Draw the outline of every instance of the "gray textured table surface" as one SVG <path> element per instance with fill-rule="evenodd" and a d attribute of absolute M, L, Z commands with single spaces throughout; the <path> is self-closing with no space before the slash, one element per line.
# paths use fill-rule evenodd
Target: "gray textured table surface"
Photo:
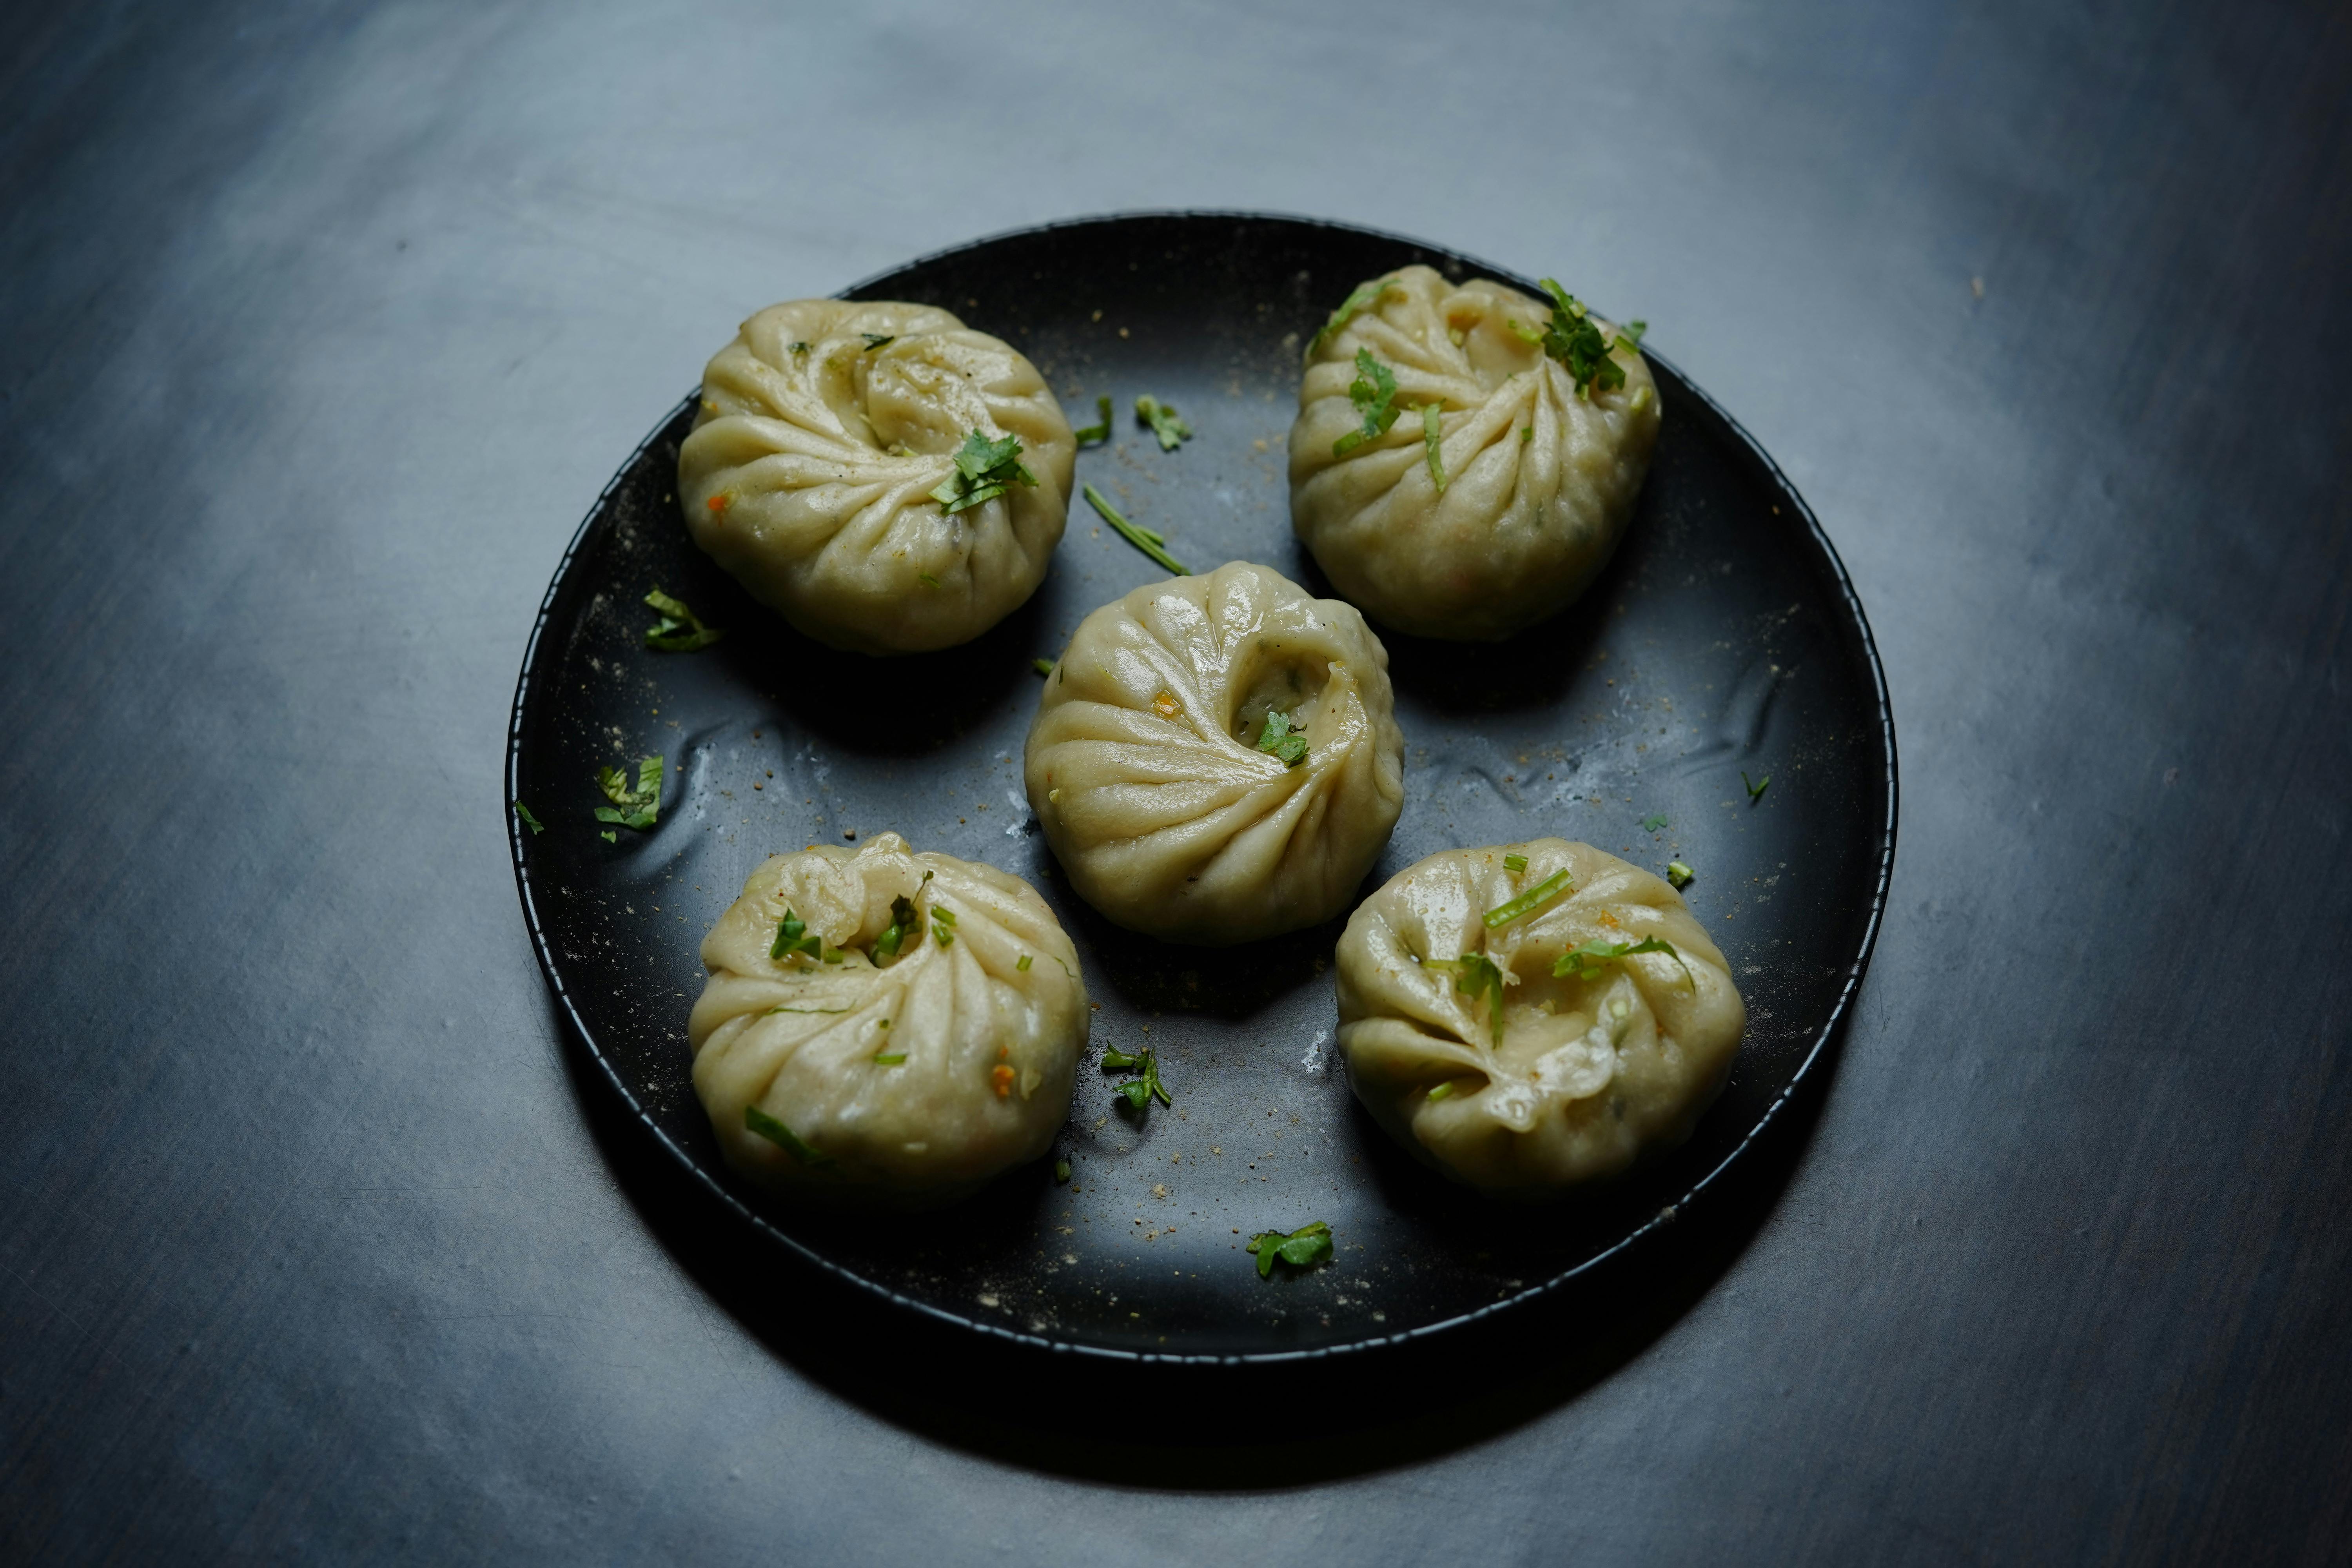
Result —
<path fill-rule="evenodd" d="M 881 8 L 564 5 L 19 5 L 0 21 L 0 763 L 7 949 L 0 983 L 0 1556 L 12 1561 L 1550 1561 L 2344 1560 L 2352 1542 L 2348 797 L 2352 310 L 2352 15 L 2343 8 L 1797 4 L 1471 11 L 1425 5 Z M 1874 617 L 1903 741 L 1905 821 L 1889 921 L 1841 1059 L 1770 1195 L 1630 1290 L 1622 1315 L 1459 1379 L 1407 1420 L 1295 1437 L 1281 1407 L 1174 1422 L 1133 1392 L 1039 1409 L 936 1354 L 903 1369 L 755 1292 L 675 1218 L 558 1033 L 519 917 L 501 825 L 501 746 L 516 664 L 545 582 L 587 502 L 743 313 L 988 231 L 1084 212 L 1187 205 L 1308 212 L 1432 237 L 1648 318 L 1666 351 L 1756 433 L 1822 513 Z"/>

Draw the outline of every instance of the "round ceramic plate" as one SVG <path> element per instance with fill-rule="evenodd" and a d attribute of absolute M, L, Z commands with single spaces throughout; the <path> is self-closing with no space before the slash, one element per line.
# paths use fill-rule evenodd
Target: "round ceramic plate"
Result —
<path fill-rule="evenodd" d="M 1821 528 L 1769 458 L 1706 396 L 1652 352 L 1664 426 L 1634 523 L 1612 564 L 1576 606 L 1506 646 L 1386 639 L 1406 748 L 1405 808 L 1366 891 L 1433 850 L 1559 835 L 1660 870 L 1678 858 L 1699 873 L 1685 897 L 1731 962 L 1750 1020 L 1729 1084 L 1686 1145 L 1625 1179 L 1544 1209 L 1493 1205 L 1414 1164 L 1356 1108 L 1335 1055 L 1331 952 L 1341 922 L 1243 949 L 1176 948 L 1112 928 L 1071 893 L 1024 804 L 1020 757 L 1040 689 L 1032 660 L 1055 658 L 1086 613 L 1164 574 L 1079 504 L 1046 580 L 1030 602 L 979 641 L 937 655 L 878 661 L 820 648 L 756 605 L 689 542 L 675 499 L 676 458 L 695 405 L 682 401 L 620 468 L 558 566 L 527 651 L 512 719 L 508 784 L 545 831 L 509 822 L 524 911 L 548 979 L 587 1049 L 656 1141 L 761 1237 L 903 1308 L 1021 1342 L 1126 1357 L 1228 1361 L 1367 1349 L 1442 1331 L 1557 1289 L 1742 1172 L 1741 1154 L 1819 1061 L 1865 964 L 1885 896 L 1896 822 L 1894 741 L 1882 674 L 1860 603 Z M 686 1019 L 703 980 L 697 945 L 766 856 L 884 831 L 1026 878 L 1074 936 L 1097 1010 L 1069 1122 L 1055 1143 L 1074 1176 L 1057 1184 L 1047 1159 L 950 1211 L 875 1227 L 807 1215 L 765 1199 L 726 1170 L 691 1085 Z M 1245 558 L 1330 593 L 1289 529 L 1285 459 L 1304 342 L 1357 283 L 1414 262 L 1538 291 L 1527 279 L 1427 246 L 1336 225 L 1230 214 L 1078 221 L 997 237 L 908 264 L 847 293 L 943 305 L 1027 353 L 1081 426 L 1105 394 L 1118 409 L 1114 442 L 1081 452 L 1077 470 L 1195 570 Z M 656 827 L 602 837 L 596 770 L 662 756 L 667 787 Z M 1329 1265 L 1261 1280 L 1244 1239 L 1322 1219 L 1337 1238 Z M 678 595 L 727 637 L 707 651 L 666 656 L 641 646 L 653 587 Z M 1174 1106 L 1128 1111 L 1100 1051 L 1155 1048 Z M 1168 452 L 1131 416 L 1144 393 L 1177 408 L 1196 435 Z"/>

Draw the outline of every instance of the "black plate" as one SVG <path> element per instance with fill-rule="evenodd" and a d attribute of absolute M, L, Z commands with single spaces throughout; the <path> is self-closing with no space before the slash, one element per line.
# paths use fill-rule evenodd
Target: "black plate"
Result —
<path fill-rule="evenodd" d="M 1860 603 L 1818 523 L 1766 455 L 1717 407 L 1653 352 L 1665 423 L 1636 521 L 1615 563 L 1573 611 L 1500 647 L 1387 638 L 1407 752 L 1405 812 L 1367 890 L 1433 850 L 1559 834 L 1659 868 L 1679 857 L 1700 873 L 1685 896 L 1728 957 L 1749 1006 L 1749 1029 L 1727 1090 L 1685 1147 L 1623 1182 L 1536 1213 L 1486 1204 L 1412 1163 L 1357 1110 L 1333 1058 L 1332 925 L 1239 951 L 1171 948 L 1111 928 L 1069 892 L 1022 800 L 1020 754 L 1039 689 L 1031 659 L 1055 656 L 1085 613 L 1162 574 L 1079 505 L 1049 577 L 1030 603 L 978 642 L 939 655 L 880 662 L 818 648 L 755 605 L 689 543 L 674 501 L 675 458 L 694 403 L 673 409 L 600 496 L 554 576 L 526 655 L 510 731 L 509 789 L 546 824 L 537 837 L 510 822 L 523 908 L 549 981 L 589 1050 L 653 1136 L 761 1235 L 902 1306 L 1018 1342 L 1140 1359 L 1282 1358 L 1396 1342 L 1467 1322 L 1576 1277 L 1741 1169 L 1739 1156 L 1818 1061 L 1868 959 L 1891 869 L 1895 815 L 1895 745 L 1882 674 Z M 1157 1047 L 1176 1107 L 1129 1116 L 1090 1054 L 1059 1149 L 1076 1174 L 1062 1188 L 1043 1164 L 1011 1173 L 955 1211 L 877 1234 L 771 1205 L 727 1173 L 691 1087 L 684 1024 L 702 980 L 698 942 L 768 854 L 881 831 L 1024 875 L 1052 904 L 1078 945 L 1096 1013 L 1092 1047 Z M 1005 236 L 919 260 L 847 293 L 941 304 L 1027 353 L 1081 425 L 1103 392 L 1121 409 L 1116 446 L 1080 454 L 1078 479 L 1097 484 L 1194 569 L 1254 559 L 1329 594 L 1288 528 L 1285 456 L 1304 339 L 1356 282 L 1415 261 L 1537 291 L 1528 280 L 1433 247 L 1337 225 L 1246 216 L 1182 215 L 1092 219 Z M 650 752 L 669 759 L 669 791 L 655 830 L 600 840 L 593 770 Z M 1333 1264 L 1261 1282 L 1242 1246 L 1248 1234 L 1323 1218 L 1338 1236 Z M 693 656 L 645 652 L 643 595 L 655 584 L 683 596 L 728 638 Z M 1129 413 L 1143 392 L 1176 405 L 1198 436 L 1165 454 Z M 1772 784 L 1751 805 L 1740 771 Z"/>

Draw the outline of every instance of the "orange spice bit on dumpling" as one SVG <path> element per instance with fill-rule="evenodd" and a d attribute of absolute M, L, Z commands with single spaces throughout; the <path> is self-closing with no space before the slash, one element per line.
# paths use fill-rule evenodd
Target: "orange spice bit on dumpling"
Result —
<path fill-rule="evenodd" d="M 1151 708 L 1162 717 L 1171 721 L 1177 718 L 1181 710 L 1181 705 L 1175 696 L 1163 688 L 1151 699 Z"/>
<path fill-rule="evenodd" d="M 715 514 L 724 514 L 733 499 L 731 491 L 722 491 L 709 498 L 706 502 L 707 509 Z"/>
<path fill-rule="evenodd" d="M 1597 916 L 1597 923 L 1611 929 L 1620 929 L 1622 923 L 1613 913 L 1604 910 Z"/>
<path fill-rule="evenodd" d="M 1000 1064 L 993 1068 L 991 1074 L 992 1084 L 998 1098 L 1008 1098 L 1015 1079 L 1014 1070 L 1008 1065 Z"/>

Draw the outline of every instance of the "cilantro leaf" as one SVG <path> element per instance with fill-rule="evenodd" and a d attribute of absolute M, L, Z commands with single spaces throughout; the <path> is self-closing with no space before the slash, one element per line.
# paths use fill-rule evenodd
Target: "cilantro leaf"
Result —
<path fill-rule="evenodd" d="M 1098 421 L 1096 425 L 1074 430 L 1073 434 L 1077 445 L 1082 447 L 1108 441 L 1113 431 L 1112 400 L 1107 395 L 1099 395 L 1097 400 Z"/>
<path fill-rule="evenodd" d="M 1643 819 L 1641 825 L 1643 831 L 1654 833 L 1667 826 L 1669 818 L 1663 815 L 1654 815 Z"/>
<path fill-rule="evenodd" d="M 1743 769 L 1740 774 L 1751 803 L 1759 800 L 1771 782 L 1770 775 L 1767 774 L 1759 782 L 1750 783 Z"/>
<path fill-rule="evenodd" d="M 599 837 L 607 843 L 616 843 L 617 837 L 615 833 L 608 830 L 601 833 Z"/>
<path fill-rule="evenodd" d="M 1484 953 L 1466 953 L 1453 961 L 1426 960 L 1423 967 L 1454 973 L 1455 992 L 1472 997 L 1474 1008 L 1477 998 L 1484 994 L 1490 998 L 1490 1025 L 1495 1046 L 1499 1049 L 1504 1031 L 1503 999 L 1505 978 L 1499 967 Z"/>
<path fill-rule="evenodd" d="M 1673 959 L 1683 970 L 1694 992 L 1696 988 L 1695 976 L 1678 952 L 1669 942 L 1654 938 L 1636 942 L 1605 943 L 1593 939 L 1564 952 L 1554 963 L 1551 973 L 1555 978 L 1592 979 L 1600 975 L 1604 963 L 1638 954 L 1662 952 Z"/>
<path fill-rule="evenodd" d="M 895 340 L 895 334 L 881 334 L 860 332 L 866 345 L 862 353 L 874 353 Z"/>
<path fill-rule="evenodd" d="M 1247 1245 L 1246 1251 L 1255 1256 L 1257 1271 L 1261 1279 L 1270 1278 L 1276 1260 L 1302 1268 L 1328 1260 L 1333 1256 L 1333 1240 L 1327 1222 L 1315 1221 L 1292 1232 L 1271 1231 L 1255 1236 Z"/>
<path fill-rule="evenodd" d="M 1307 357 L 1311 358 L 1356 315 L 1372 307 L 1394 279 L 1392 274 L 1358 286 L 1330 315 L 1307 345 Z"/>
<path fill-rule="evenodd" d="M 877 959 L 896 958 L 907 936 L 915 931 L 918 921 L 917 913 L 910 900 L 902 895 L 894 899 L 891 908 L 892 922 L 877 940 L 874 952 Z"/>
<path fill-rule="evenodd" d="M 710 646 L 726 635 L 722 629 L 707 627 L 685 603 L 655 587 L 645 596 L 644 603 L 660 614 L 660 621 L 644 632 L 644 646 L 650 649 L 667 652 L 690 652 Z"/>
<path fill-rule="evenodd" d="M 1135 407 L 1139 421 L 1148 426 L 1156 436 L 1163 451 L 1173 450 L 1194 434 L 1189 425 L 1180 418 L 1174 409 L 1148 395 L 1138 398 Z"/>
<path fill-rule="evenodd" d="M 1054 1167 L 1054 1177 L 1056 1184 L 1067 1184 L 1071 1178 L 1071 1165 L 1067 1157 L 1056 1158 Z"/>
<path fill-rule="evenodd" d="M 1638 332 L 1606 341 L 1586 308 L 1555 280 L 1547 278 L 1540 282 L 1554 303 L 1550 321 L 1538 338 L 1545 353 L 1566 367 L 1580 396 L 1589 398 L 1595 385 L 1606 391 L 1623 387 L 1625 381 L 1624 370 L 1611 356 L 1617 348 L 1638 353 Z M 1513 324 L 1524 338 L 1528 335 Z"/>
<path fill-rule="evenodd" d="M 640 831 L 651 828 L 656 821 L 662 789 L 664 760 L 660 755 L 650 755 L 640 759 L 635 788 L 630 786 L 625 774 L 607 765 L 598 768 L 596 783 L 614 805 L 594 808 L 596 820 L 614 826 L 625 826 Z"/>
<path fill-rule="evenodd" d="M 1163 568 L 1177 575 L 1190 575 L 1189 570 L 1167 552 L 1163 536 L 1129 521 L 1090 483 L 1082 487 L 1085 498 L 1097 513 L 1129 542 Z"/>
<path fill-rule="evenodd" d="M 1139 1077 L 1114 1086 L 1114 1091 L 1123 1097 L 1130 1108 L 1138 1111 L 1147 1111 L 1150 1101 L 1155 1096 L 1165 1105 L 1172 1107 L 1172 1101 L 1160 1079 L 1154 1051 L 1148 1049 L 1131 1054 L 1107 1047 L 1101 1065 L 1108 1070 L 1135 1070 Z"/>
<path fill-rule="evenodd" d="M 1357 377 L 1349 385 L 1349 396 L 1362 419 L 1362 426 L 1334 441 L 1334 456 L 1343 456 L 1368 441 L 1383 437 L 1398 419 L 1399 412 L 1394 406 L 1397 386 L 1392 372 L 1362 348 L 1356 353 Z"/>
<path fill-rule="evenodd" d="M 1018 459 L 1022 447 L 1018 438 L 1009 434 L 993 442 L 973 427 L 953 457 L 954 470 L 929 494 L 941 504 L 943 515 L 952 515 L 1006 494 L 1014 483 L 1034 487 L 1038 480 Z"/>
<path fill-rule="evenodd" d="M 1497 930 L 1543 907 L 1563 891 L 1573 891 L 1573 884 L 1570 871 L 1563 867 L 1536 887 L 1486 912 L 1482 921 L 1488 930 Z"/>
<path fill-rule="evenodd" d="M 514 813 L 534 837 L 545 831 L 543 826 L 531 811 L 520 801 L 511 803 Z"/>
<path fill-rule="evenodd" d="M 782 1121 L 754 1106 L 747 1105 L 745 1109 L 745 1124 L 747 1129 L 782 1148 L 800 1163 L 810 1168 L 820 1168 L 836 1163 L 832 1158 L 817 1150 L 796 1135 Z"/>
<path fill-rule="evenodd" d="M 1695 879 L 1696 873 L 1690 866 L 1678 860 L 1669 862 L 1666 870 L 1667 881 L 1678 891 L 1687 887 Z"/>
<path fill-rule="evenodd" d="M 1441 404 L 1432 403 L 1424 405 L 1421 411 L 1424 440 L 1426 466 L 1438 493 L 1443 494 L 1446 487 L 1447 480 L 1443 462 L 1442 447 Z"/>
<path fill-rule="evenodd" d="M 1257 750 L 1272 754 L 1284 763 L 1286 768 L 1296 768 L 1305 762 L 1308 754 L 1308 743 L 1302 732 L 1294 731 L 1288 715 L 1277 710 L 1269 710 L 1263 731 L 1256 743 Z"/>
<path fill-rule="evenodd" d="M 779 925 L 769 955 L 772 960 L 782 960 L 791 954 L 801 953 L 814 959 L 822 959 L 825 956 L 821 935 L 809 931 L 805 923 L 789 907 Z"/>

